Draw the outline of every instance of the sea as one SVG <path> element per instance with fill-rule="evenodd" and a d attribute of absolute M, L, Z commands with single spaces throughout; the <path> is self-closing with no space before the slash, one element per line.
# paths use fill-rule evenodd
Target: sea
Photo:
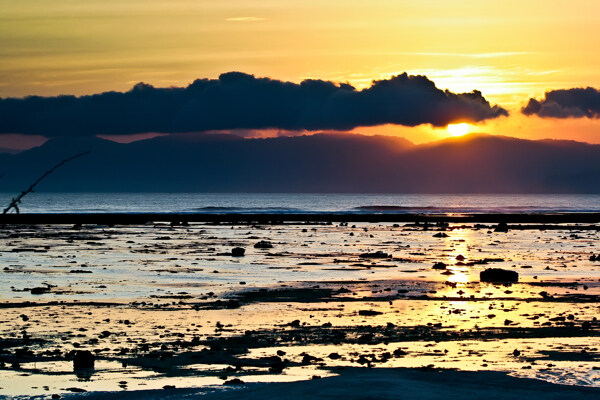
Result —
<path fill-rule="evenodd" d="M 247 193 L 42 193 L 34 192 L 24 197 L 20 205 L 20 213 L 207 213 L 211 214 L 234 213 L 357 213 L 397 213 L 445 214 L 484 213 L 590 213 L 600 212 L 600 194 L 516 194 L 512 195 L 466 194 L 331 194 Z M 0 193 L 0 207 L 4 208 L 16 193 Z"/>

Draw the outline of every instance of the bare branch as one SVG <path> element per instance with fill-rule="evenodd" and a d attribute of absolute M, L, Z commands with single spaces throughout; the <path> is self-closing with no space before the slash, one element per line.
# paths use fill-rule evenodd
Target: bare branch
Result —
<path fill-rule="evenodd" d="M 33 192 L 36 185 L 38 185 L 40 182 L 57 169 L 67 163 L 77 158 L 90 154 L 90 151 L 86 151 L 73 156 L 63 160 L 48 170 L 41 176 L 32 184 L 25 190 L 20 193 L 17 197 L 13 198 L 8 206 L 4 209 L 3 214 L 7 214 L 13 208 L 17 214 L 20 212 L 19 208 L 19 204 L 23 198 L 29 193 Z"/>

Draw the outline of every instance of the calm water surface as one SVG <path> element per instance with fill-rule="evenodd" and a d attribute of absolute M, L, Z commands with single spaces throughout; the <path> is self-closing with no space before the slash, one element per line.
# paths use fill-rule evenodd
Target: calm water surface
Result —
<path fill-rule="evenodd" d="M 451 213 L 520 212 L 541 213 L 564 212 L 600 212 L 600 195 L 426 195 L 376 194 L 267 194 L 181 193 L 34 193 L 25 197 L 21 205 L 21 213 L 96 213 L 111 212 L 134 213 L 314 213 L 322 212 L 333 213 L 369 213 L 374 212 L 397 213 Z M 7 205 L 14 193 L 0 193 L 0 205 Z"/>

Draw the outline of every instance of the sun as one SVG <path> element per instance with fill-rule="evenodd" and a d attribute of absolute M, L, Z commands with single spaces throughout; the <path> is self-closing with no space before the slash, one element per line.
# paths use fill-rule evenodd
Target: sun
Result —
<path fill-rule="evenodd" d="M 453 137 L 457 137 L 462 136 L 468 133 L 470 128 L 469 124 L 467 123 L 460 123 L 456 124 L 450 124 L 447 126 L 447 130 L 449 134 Z"/>

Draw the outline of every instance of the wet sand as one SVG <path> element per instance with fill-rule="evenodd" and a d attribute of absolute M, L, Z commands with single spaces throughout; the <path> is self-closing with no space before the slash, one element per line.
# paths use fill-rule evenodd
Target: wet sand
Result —
<path fill-rule="evenodd" d="M 513 378 L 498 372 L 465 372 L 449 370 L 415 369 L 385 369 L 346 368 L 336 370 L 337 375 L 333 377 L 288 383 L 254 384 L 230 386 L 226 388 L 170 389 L 159 391 L 148 391 L 109 393 L 105 392 L 67 397 L 71 398 L 100 399 L 107 398 L 123 400 L 143 398 L 148 399 L 178 399 L 182 398 L 211 400 L 216 399 L 225 400 L 242 398 L 250 400 L 259 399 L 288 399 L 292 398 L 305 399 L 363 399 L 367 398 L 382 399 L 417 399 L 426 400 L 487 399 L 491 398 L 499 400 L 527 399 L 536 400 L 597 399 L 600 393 L 600 389 L 551 384 L 537 380 Z"/>
<path fill-rule="evenodd" d="M 322 391 L 326 381 L 344 386 L 353 374 L 368 374 L 368 379 L 389 380 L 392 374 L 423 374 L 424 370 L 398 372 L 393 368 L 450 368 L 466 371 L 493 371 L 521 378 L 533 378 L 563 385 L 600 387 L 599 313 L 600 309 L 600 266 L 599 225 L 592 221 L 569 220 L 541 225 L 508 223 L 508 233 L 491 222 L 414 223 L 368 222 L 335 223 L 302 221 L 277 224 L 193 222 L 158 222 L 122 225 L 6 224 L 0 227 L 2 270 L 0 274 L 0 395 L 48 395 L 101 391 L 129 392 L 152 389 L 157 397 L 171 388 L 212 388 L 229 383 L 304 381 L 292 385 Z M 480 283 L 479 272 L 492 267 L 519 272 L 518 284 Z M 95 368 L 73 371 L 74 352 L 85 350 L 95 354 Z M 272 386 L 258 385 L 248 389 L 259 395 Z M 246 249 L 244 257 L 232 257 L 234 246 Z M 272 247 L 254 248 L 260 241 L 268 241 Z"/>

